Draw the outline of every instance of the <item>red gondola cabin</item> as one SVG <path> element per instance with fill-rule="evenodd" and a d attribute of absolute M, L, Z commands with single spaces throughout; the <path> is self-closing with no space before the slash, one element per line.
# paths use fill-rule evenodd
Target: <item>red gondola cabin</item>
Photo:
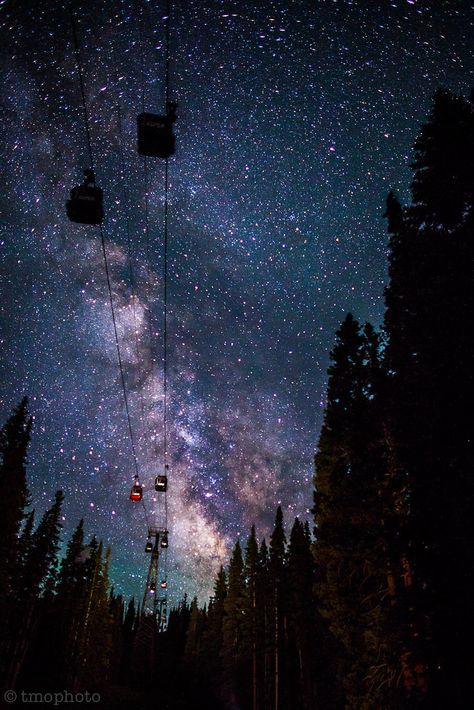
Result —
<path fill-rule="evenodd" d="M 130 500 L 135 501 L 141 501 L 142 499 L 143 491 L 143 487 L 137 482 L 132 486 L 130 494 Z"/>

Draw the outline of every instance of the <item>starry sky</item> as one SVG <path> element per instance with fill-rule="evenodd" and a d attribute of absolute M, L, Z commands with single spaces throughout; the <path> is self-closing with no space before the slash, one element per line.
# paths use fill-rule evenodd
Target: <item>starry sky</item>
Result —
<path fill-rule="evenodd" d="M 176 155 L 169 161 L 169 510 L 170 548 L 162 562 L 173 600 L 185 591 L 204 600 L 211 590 L 213 575 L 238 534 L 244 538 L 255 521 L 259 537 L 268 535 L 279 502 L 289 523 L 295 515 L 310 518 L 313 457 L 324 408 L 327 365 L 335 331 L 347 311 L 378 326 L 382 322 L 387 246 L 383 201 L 392 187 L 405 202 L 409 197 L 411 147 L 438 85 L 467 95 L 473 82 L 474 4 L 468 1 L 390 0 L 175 0 L 171 20 L 171 97 L 179 102 Z M 41 514 L 59 487 L 64 491 L 64 539 L 83 515 L 88 534 L 94 533 L 113 547 L 112 577 L 117 591 L 140 596 L 149 562 L 144 552 L 146 525 L 143 508 L 127 500 L 134 473 L 98 227 L 69 224 L 63 207 L 72 186 L 81 182 L 88 155 L 68 4 L 49 0 L 0 0 L 1 112 L 1 291 L 0 414 L 2 422 L 25 393 L 35 420 L 27 470 L 34 505 Z M 162 113 L 165 93 L 164 2 L 143 0 L 74 2 L 98 185 L 104 189 L 106 217 L 104 231 L 133 431 L 149 520 L 161 526 L 165 504 L 152 490 L 153 476 L 162 471 L 163 383 L 162 358 L 164 165 L 158 158 L 145 161 L 136 152 L 136 115 L 143 109 Z"/>

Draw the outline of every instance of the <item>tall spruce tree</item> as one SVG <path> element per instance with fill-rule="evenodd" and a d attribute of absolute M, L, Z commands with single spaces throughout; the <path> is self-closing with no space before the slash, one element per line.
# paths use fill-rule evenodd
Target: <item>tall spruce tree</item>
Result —
<path fill-rule="evenodd" d="M 54 634 L 55 641 L 53 645 L 53 659 L 50 658 L 51 674 L 55 674 L 59 687 L 62 679 L 67 678 L 72 674 L 76 658 L 76 640 L 81 631 L 84 618 L 84 599 L 86 584 L 86 557 L 84 543 L 84 522 L 81 518 L 67 545 L 66 554 L 61 563 L 58 578 L 57 595 L 48 620 L 49 634 Z"/>
<path fill-rule="evenodd" d="M 234 547 L 228 570 L 228 577 L 227 594 L 224 602 L 223 637 L 222 650 L 223 672 L 223 688 L 224 694 L 228 701 L 235 704 L 240 698 L 240 684 L 243 672 L 243 648 L 245 628 L 243 611 L 245 595 L 242 552 L 239 540 Z"/>
<path fill-rule="evenodd" d="M 256 581 L 257 597 L 258 659 L 258 683 L 257 694 L 259 709 L 267 710 L 272 707 L 271 702 L 273 691 L 273 656 L 272 652 L 273 642 L 274 613 L 273 608 L 273 588 L 270 575 L 269 560 L 269 553 L 265 538 L 261 542 L 259 549 L 257 575 Z"/>
<path fill-rule="evenodd" d="M 60 519 L 62 502 L 64 498 L 62 491 L 57 491 L 53 505 L 44 513 L 38 526 L 31 537 L 31 541 L 19 579 L 16 605 L 11 621 L 9 634 L 12 640 L 9 653 L 10 657 L 9 682 L 14 687 L 25 663 L 28 651 L 35 637 L 35 632 L 42 619 L 45 606 L 45 597 L 51 598 L 54 588 L 58 563 L 57 555 L 59 548 L 61 525 Z"/>
<path fill-rule="evenodd" d="M 362 329 L 350 313 L 338 331 L 329 372 L 327 407 L 316 454 L 315 493 L 316 542 L 314 547 L 318 569 L 317 595 L 319 606 L 342 650 L 339 677 L 341 686 L 345 688 L 347 707 L 370 708 L 380 703 L 379 688 L 383 687 L 386 694 L 396 693 L 396 674 L 393 669 L 400 662 L 396 640 L 388 644 L 382 633 L 385 615 L 384 603 L 387 587 L 388 543 L 385 528 L 385 515 L 382 492 L 386 479 L 386 456 L 383 432 L 380 421 L 379 389 L 382 378 L 378 337 L 370 325 Z"/>
<path fill-rule="evenodd" d="M 28 401 L 26 396 L 15 409 L 13 413 L 0 431 L 0 484 L 3 492 L 2 513 L 0 520 L 0 629 L 1 632 L 2 612 L 7 612 L 5 602 L 12 590 L 11 586 L 12 580 L 16 573 L 16 568 L 18 561 L 18 539 L 21 525 L 29 499 L 26 476 L 27 450 L 31 434 L 32 420 L 27 410 Z"/>
<path fill-rule="evenodd" d="M 258 702 L 258 650 L 259 603 L 257 578 L 258 580 L 259 553 L 255 525 L 253 525 L 246 545 L 244 565 L 245 593 L 243 610 L 244 614 L 244 651 L 245 674 L 247 682 L 246 704 L 253 710 L 257 710 Z"/>
<path fill-rule="evenodd" d="M 209 688 L 220 684 L 222 679 L 222 662 L 223 628 L 225 613 L 225 601 L 227 594 L 227 580 L 226 573 L 222 565 L 217 574 L 214 584 L 214 594 L 209 603 L 207 617 L 207 627 L 203 635 L 202 646 L 205 663 L 204 671 L 207 683 Z"/>
<path fill-rule="evenodd" d="M 57 491 L 53 505 L 44 514 L 37 528 L 33 534 L 31 550 L 26 562 L 25 574 L 27 585 L 27 594 L 30 599 L 34 599 L 45 591 L 55 578 L 58 561 L 57 555 L 60 543 L 60 533 L 62 526 L 60 521 L 62 504 L 64 499 L 63 491 Z"/>
<path fill-rule="evenodd" d="M 282 676 L 285 666 L 285 644 L 284 631 L 287 608 L 286 589 L 287 591 L 285 566 L 286 556 L 286 538 L 283 523 L 283 515 L 281 506 L 278 506 L 275 518 L 275 525 L 270 538 L 269 559 L 269 567 L 271 587 L 271 606 L 270 613 L 271 617 L 270 626 L 272 630 L 271 636 L 272 660 L 272 685 L 269 689 L 268 698 L 272 697 L 272 703 L 274 710 L 278 710 L 285 706 L 284 687 Z"/>
<path fill-rule="evenodd" d="M 464 543 L 474 538 L 472 503 L 474 497 L 472 436 L 465 412 L 469 410 L 473 392 L 471 333 L 467 324 L 473 322 L 473 301 L 474 155 L 474 115 L 472 103 L 443 90 L 435 94 L 432 111 L 415 145 L 413 205 L 403 210 L 390 198 L 387 211 L 390 235 L 390 282 L 386 294 L 387 365 L 389 376 L 388 407 L 394 466 L 400 478 L 405 478 L 406 496 L 409 501 L 406 565 L 412 582 L 410 606 L 417 610 L 412 623 L 412 640 L 406 651 L 411 657 L 411 672 L 406 674 L 406 683 L 414 700 L 423 693 L 428 675 L 428 701 L 463 708 L 470 693 L 468 660 L 460 649 L 468 644 L 474 630 L 474 616 L 470 599 L 474 577 L 473 546 Z"/>
<path fill-rule="evenodd" d="M 311 541 L 308 530 L 296 517 L 291 531 L 288 552 L 288 570 L 287 574 L 288 592 L 288 623 L 290 635 L 288 654 L 289 659 L 287 683 L 289 687 L 289 695 L 292 699 L 292 707 L 304 710 L 312 710 L 314 705 L 313 686 L 313 663 L 314 649 L 313 645 L 316 632 L 315 625 L 316 610 L 313 595 L 313 587 L 315 579 L 314 572 L 315 565 L 311 549 Z"/>

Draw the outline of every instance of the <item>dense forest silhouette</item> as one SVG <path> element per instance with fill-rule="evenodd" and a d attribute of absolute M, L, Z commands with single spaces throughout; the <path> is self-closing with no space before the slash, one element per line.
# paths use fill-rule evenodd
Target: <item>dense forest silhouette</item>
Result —
<path fill-rule="evenodd" d="M 26 398 L 18 405 L 0 432 L 0 478 L 3 498 L 0 522 L 0 668 L 3 689 L 100 691 L 102 707 L 145 707 L 262 710 L 306 710 L 426 708 L 467 708 L 473 704 L 470 649 L 474 632 L 473 578 L 474 494 L 472 439 L 472 371 L 474 183 L 474 101 L 438 89 L 429 117 L 415 142 L 411 204 L 403 207 L 392 192 L 388 195 L 389 271 L 384 325 L 380 330 L 347 315 L 337 332 L 328 373 L 327 404 L 315 458 L 313 521 L 293 520 L 287 528 L 279 507 L 270 539 L 260 541 L 253 526 L 245 543 L 236 542 L 228 565 L 218 570 L 213 595 L 206 607 L 186 598 L 170 612 L 166 631 L 158 634 L 156 621 L 113 592 L 108 572 L 110 553 L 95 537 L 88 538 L 81 519 L 68 543 L 64 558 L 59 560 L 62 493 L 57 491 L 52 505 L 36 523 L 26 480 L 27 452 L 32 425 Z"/>

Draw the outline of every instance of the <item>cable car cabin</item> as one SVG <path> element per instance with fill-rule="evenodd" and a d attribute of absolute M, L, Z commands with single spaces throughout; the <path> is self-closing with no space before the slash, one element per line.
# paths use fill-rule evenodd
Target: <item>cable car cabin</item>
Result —
<path fill-rule="evenodd" d="M 151 582 L 150 585 L 149 590 L 150 594 L 154 594 L 156 590 L 156 586 L 154 582 Z"/>
<path fill-rule="evenodd" d="M 157 157 L 166 159 L 172 156 L 175 152 L 175 137 L 173 133 L 173 124 L 176 119 L 176 110 L 177 104 L 174 102 L 167 102 L 167 115 L 160 115 L 144 112 L 139 114 L 137 118 L 138 150 L 139 155 Z"/>
<path fill-rule="evenodd" d="M 70 192 L 70 199 L 66 203 L 67 215 L 70 221 L 81 224 L 98 225 L 102 223 L 104 218 L 103 201 L 103 194 L 102 189 L 96 186 L 94 172 L 91 170 L 84 170 L 84 185 L 75 186 Z"/>
<path fill-rule="evenodd" d="M 161 537 L 160 544 L 161 548 L 168 548 L 168 532 L 164 532 Z"/>
<path fill-rule="evenodd" d="M 147 541 L 145 549 L 146 554 L 147 553 L 151 553 L 153 549 L 153 545 L 151 541 Z"/>
<path fill-rule="evenodd" d="M 162 492 L 166 492 L 167 490 L 167 476 L 165 475 L 158 475 L 155 479 L 155 491 Z"/>
<path fill-rule="evenodd" d="M 167 589 L 167 582 L 166 580 L 162 580 L 160 584 L 160 587 L 163 589 Z"/>
<path fill-rule="evenodd" d="M 143 488 L 139 483 L 135 483 L 132 487 L 131 489 L 130 496 L 130 500 L 135 501 L 141 501 L 142 499 L 143 492 Z"/>

